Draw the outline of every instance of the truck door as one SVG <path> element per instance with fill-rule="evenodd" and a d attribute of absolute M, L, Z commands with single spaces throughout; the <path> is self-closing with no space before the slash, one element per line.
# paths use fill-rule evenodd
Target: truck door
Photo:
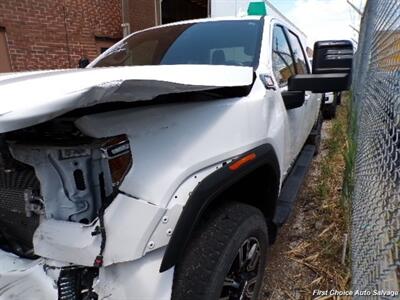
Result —
<path fill-rule="evenodd" d="M 283 26 L 279 25 L 274 25 L 272 37 L 272 65 L 275 78 L 278 83 L 281 92 L 287 91 L 288 85 L 288 80 L 291 76 L 296 74 L 295 64 L 287 35 Z M 294 109 L 287 110 L 288 131 L 286 131 L 287 148 L 285 156 L 289 158 L 290 164 L 292 163 L 299 153 L 303 145 L 303 135 L 304 105 Z M 282 103 L 283 99 L 281 99 Z"/>
<path fill-rule="evenodd" d="M 302 132 L 301 145 L 304 144 L 313 126 L 319 111 L 319 104 L 320 94 L 316 94 L 306 91 L 305 94 L 305 101 L 303 106 L 304 112 L 304 116 Z M 304 48 L 301 43 L 300 38 L 296 34 L 289 30 L 288 29 L 287 34 L 291 47 L 295 64 L 296 74 L 310 74 L 310 68 Z"/>

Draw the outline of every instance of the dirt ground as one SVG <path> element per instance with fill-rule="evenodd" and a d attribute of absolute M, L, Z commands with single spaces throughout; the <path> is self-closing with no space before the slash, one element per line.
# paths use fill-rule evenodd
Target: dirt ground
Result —
<path fill-rule="evenodd" d="M 346 212 L 341 194 L 344 168 L 344 154 L 346 150 L 347 106 L 342 103 L 336 119 L 324 122 L 323 129 L 323 136 L 320 155 L 315 157 L 293 211 L 289 220 L 280 230 L 275 244 L 271 246 L 268 256 L 268 263 L 260 300 L 315 299 L 338 299 L 340 298 L 313 295 L 314 290 L 329 290 L 333 289 L 344 290 L 348 289 L 350 278 L 347 258 L 342 263 L 346 240 Z"/>

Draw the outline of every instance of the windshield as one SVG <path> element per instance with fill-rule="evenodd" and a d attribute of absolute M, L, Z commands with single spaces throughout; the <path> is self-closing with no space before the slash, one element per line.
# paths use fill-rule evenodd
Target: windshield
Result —
<path fill-rule="evenodd" d="M 234 21 L 220 21 L 195 23 L 175 25 L 147 30 L 133 35 L 117 44 L 106 52 L 99 60 L 94 62 L 93 67 L 124 66 L 155 65 L 192 64 L 244 66 L 249 66 L 256 67 L 258 63 L 258 59 L 261 37 L 262 22 L 258 20 L 238 20 Z"/>

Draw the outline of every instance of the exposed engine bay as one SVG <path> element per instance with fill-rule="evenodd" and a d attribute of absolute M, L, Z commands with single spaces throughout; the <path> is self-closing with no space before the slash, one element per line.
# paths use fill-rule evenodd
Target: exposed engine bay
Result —
<path fill-rule="evenodd" d="M 95 139 L 85 136 L 76 128 L 71 120 L 56 119 L 36 126 L 0 135 L 0 248 L 26 258 L 34 258 L 34 254 L 32 241 L 34 233 L 42 218 L 85 224 L 89 224 L 96 220 L 117 194 L 118 186 L 132 165 L 132 159 L 129 142 L 125 136 L 100 139 Z"/>

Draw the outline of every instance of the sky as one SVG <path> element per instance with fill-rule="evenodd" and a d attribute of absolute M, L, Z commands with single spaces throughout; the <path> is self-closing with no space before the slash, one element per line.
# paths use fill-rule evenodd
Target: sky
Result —
<path fill-rule="evenodd" d="M 350 6 L 346 0 L 268 0 L 277 8 L 307 35 L 309 45 L 312 46 L 316 40 L 337 39 L 351 39 L 358 40 L 357 32 L 352 29 L 349 25 L 351 24 L 358 29 L 360 19 L 358 15 Z M 351 0 L 356 6 L 362 9 L 365 0 Z"/>

